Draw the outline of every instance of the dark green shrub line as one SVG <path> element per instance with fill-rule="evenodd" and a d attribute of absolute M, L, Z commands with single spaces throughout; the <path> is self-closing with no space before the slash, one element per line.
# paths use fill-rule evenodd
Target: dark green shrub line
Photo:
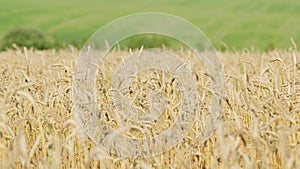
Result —
<path fill-rule="evenodd" d="M 53 36 L 36 28 L 26 28 L 20 27 L 12 30 L 7 33 L 3 38 L 1 42 L 1 50 L 4 50 L 8 48 L 13 48 L 12 44 L 15 44 L 20 47 L 34 48 L 40 50 L 49 49 L 57 47 L 58 44 Z"/>
<path fill-rule="evenodd" d="M 20 27 L 12 30 L 7 33 L 0 41 L 0 51 L 7 50 L 5 49 L 13 48 L 13 43 L 20 47 L 34 48 L 39 50 L 54 49 L 62 49 L 67 48 L 71 45 L 79 49 L 84 45 L 88 38 L 84 38 L 75 40 L 75 39 L 68 41 L 58 41 L 58 39 L 48 33 L 45 32 L 36 28 Z M 144 34 L 133 36 L 121 41 L 116 44 L 112 44 L 112 48 L 117 48 L 122 50 L 131 48 L 132 49 L 136 49 L 142 46 L 145 48 L 162 48 L 164 47 L 176 50 L 182 47 L 187 47 L 177 40 L 166 36 L 154 34 Z M 257 51 L 270 51 L 275 50 L 280 48 L 276 42 L 271 41 L 262 48 L 247 48 Z M 223 42 L 214 43 L 216 50 L 221 51 L 236 51 L 237 49 L 233 46 L 227 44 Z"/>

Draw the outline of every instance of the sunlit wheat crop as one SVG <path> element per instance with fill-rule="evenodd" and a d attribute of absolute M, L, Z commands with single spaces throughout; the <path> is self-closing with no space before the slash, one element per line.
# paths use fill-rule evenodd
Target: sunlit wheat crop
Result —
<path fill-rule="evenodd" d="M 88 138 L 77 124 L 72 111 L 72 78 L 75 68 L 75 60 L 78 54 L 77 50 L 71 47 L 67 50 L 37 51 L 15 47 L 18 49 L 0 53 L 0 168 L 67 168 L 198 168 L 286 168 L 291 169 L 300 167 L 300 55 L 295 48 L 286 51 L 278 50 L 266 53 L 262 53 L 245 50 L 241 52 L 226 52 L 220 53 L 225 73 L 226 87 L 222 115 L 215 131 L 208 139 L 204 138 L 203 124 L 207 120 L 203 114 L 208 113 L 207 109 L 209 98 L 210 84 L 206 82 L 209 78 L 205 71 L 195 73 L 197 81 L 200 99 L 199 104 L 200 111 L 196 118 L 195 123 L 182 142 L 169 151 L 150 158 L 132 158 L 120 157 L 104 151 L 99 148 Z M 178 92 L 170 76 L 163 79 L 157 80 L 152 87 L 164 86 L 166 94 L 173 99 L 170 109 L 176 109 Z M 109 102 L 108 96 L 109 83 L 105 83 L 108 75 L 104 74 L 100 79 L 101 88 L 98 92 L 99 96 L 98 102 Z M 167 113 L 161 121 L 153 126 L 156 132 L 160 132 L 173 122 Z M 143 111 L 147 110 L 150 106 L 141 99 L 133 103 Z M 112 123 L 121 119 L 109 119 L 110 108 L 106 107 L 108 121 Z M 154 72 L 147 77 L 162 77 Z M 133 90 L 130 97 L 134 98 L 137 91 Z M 112 53 L 117 55 L 126 51 L 116 51 Z M 148 79 L 141 75 L 142 80 L 146 83 Z M 178 51 L 178 55 L 184 55 L 184 51 Z M 141 86 L 137 82 L 135 87 Z"/>

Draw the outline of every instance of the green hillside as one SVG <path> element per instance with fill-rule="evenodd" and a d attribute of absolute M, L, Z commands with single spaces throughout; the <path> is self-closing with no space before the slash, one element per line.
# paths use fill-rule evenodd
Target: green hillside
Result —
<path fill-rule="evenodd" d="M 222 45 L 222 42 L 228 45 L 230 49 L 236 48 L 237 49 L 248 48 L 252 46 L 258 49 L 264 50 L 273 46 L 277 46 L 281 48 L 287 48 L 291 46 L 290 39 L 292 36 L 300 47 L 300 1 L 285 1 L 281 0 L 265 1 L 237 0 L 227 0 L 229 1 L 213 0 L 208 1 L 200 0 L 193 0 L 189 1 L 185 0 L 86 0 L 43 0 L 39 1 L 33 0 L 14 1 L 8 0 L 0 0 L 0 39 L 11 29 L 22 26 L 36 27 L 46 31 L 54 35 L 59 41 L 69 43 L 74 43 L 78 45 L 82 45 L 92 33 L 105 24 L 119 17 L 130 14 L 140 12 L 164 12 L 176 15 L 185 18 L 190 21 L 202 30 L 213 42 L 219 49 Z"/>

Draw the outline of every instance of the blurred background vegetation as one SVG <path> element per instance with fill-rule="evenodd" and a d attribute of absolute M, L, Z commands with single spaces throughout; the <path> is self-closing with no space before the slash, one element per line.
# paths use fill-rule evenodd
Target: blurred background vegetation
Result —
<path fill-rule="evenodd" d="M 194 24 L 204 32 L 213 43 L 218 50 L 240 50 L 244 48 L 252 48 L 256 50 L 271 50 L 275 48 L 281 48 L 286 49 L 292 46 L 289 38 L 293 38 L 299 47 L 300 41 L 300 1 L 284 0 L 263 1 L 239 0 L 226 0 L 228 1 L 214 0 L 206 1 L 192 0 L 188 1 L 184 0 L 122 0 L 89 0 L 85 1 L 79 0 L 43 0 L 39 1 L 31 0 L 16 1 L 4 0 L 0 0 L 0 38 L 1 50 L 11 47 L 12 42 L 22 46 L 33 46 L 38 49 L 59 48 L 64 48 L 71 44 L 79 48 L 82 47 L 89 37 L 102 26 L 122 16 L 139 12 L 163 12 L 173 14 L 185 18 Z M 164 37 L 148 36 L 136 37 L 123 43 L 124 46 L 137 47 L 144 43 L 147 40 L 151 42 L 146 46 L 157 46 L 162 44 L 173 47 L 174 43 Z"/>

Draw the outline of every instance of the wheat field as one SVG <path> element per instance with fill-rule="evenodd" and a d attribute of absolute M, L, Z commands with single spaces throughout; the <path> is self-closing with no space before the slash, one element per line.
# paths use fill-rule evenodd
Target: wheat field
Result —
<path fill-rule="evenodd" d="M 34 51 L 36 50 L 15 47 L 18 49 L 0 53 L 0 168 L 63 168 L 67 169 L 74 168 L 192 168 L 250 168 L 284 168 L 289 169 L 300 168 L 300 55 L 295 47 L 288 50 L 277 50 L 263 53 L 246 50 L 239 52 L 225 52 L 219 53 L 224 67 L 226 86 L 222 115 L 217 125 L 215 132 L 211 134 L 209 138 L 203 141 L 203 124 L 205 120 L 200 114 L 196 116 L 196 121 L 181 143 L 166 152 L 150 158 L 138 157 L 134 158 L 122 157 L 106 152 L 96 146 L 84 133 L 74 119 L 72 108 L 72 78 L 75 68 L 75 61 L 79 51 L 71 47 L 65 50 Z M 203 82 L 207 78 L 205 73 L 200 73 L 198 80 L 204 92 L 209 89 L 209 84 Z M 205 99 L 200 104 L 200 109 L 205 110 Z"/>

